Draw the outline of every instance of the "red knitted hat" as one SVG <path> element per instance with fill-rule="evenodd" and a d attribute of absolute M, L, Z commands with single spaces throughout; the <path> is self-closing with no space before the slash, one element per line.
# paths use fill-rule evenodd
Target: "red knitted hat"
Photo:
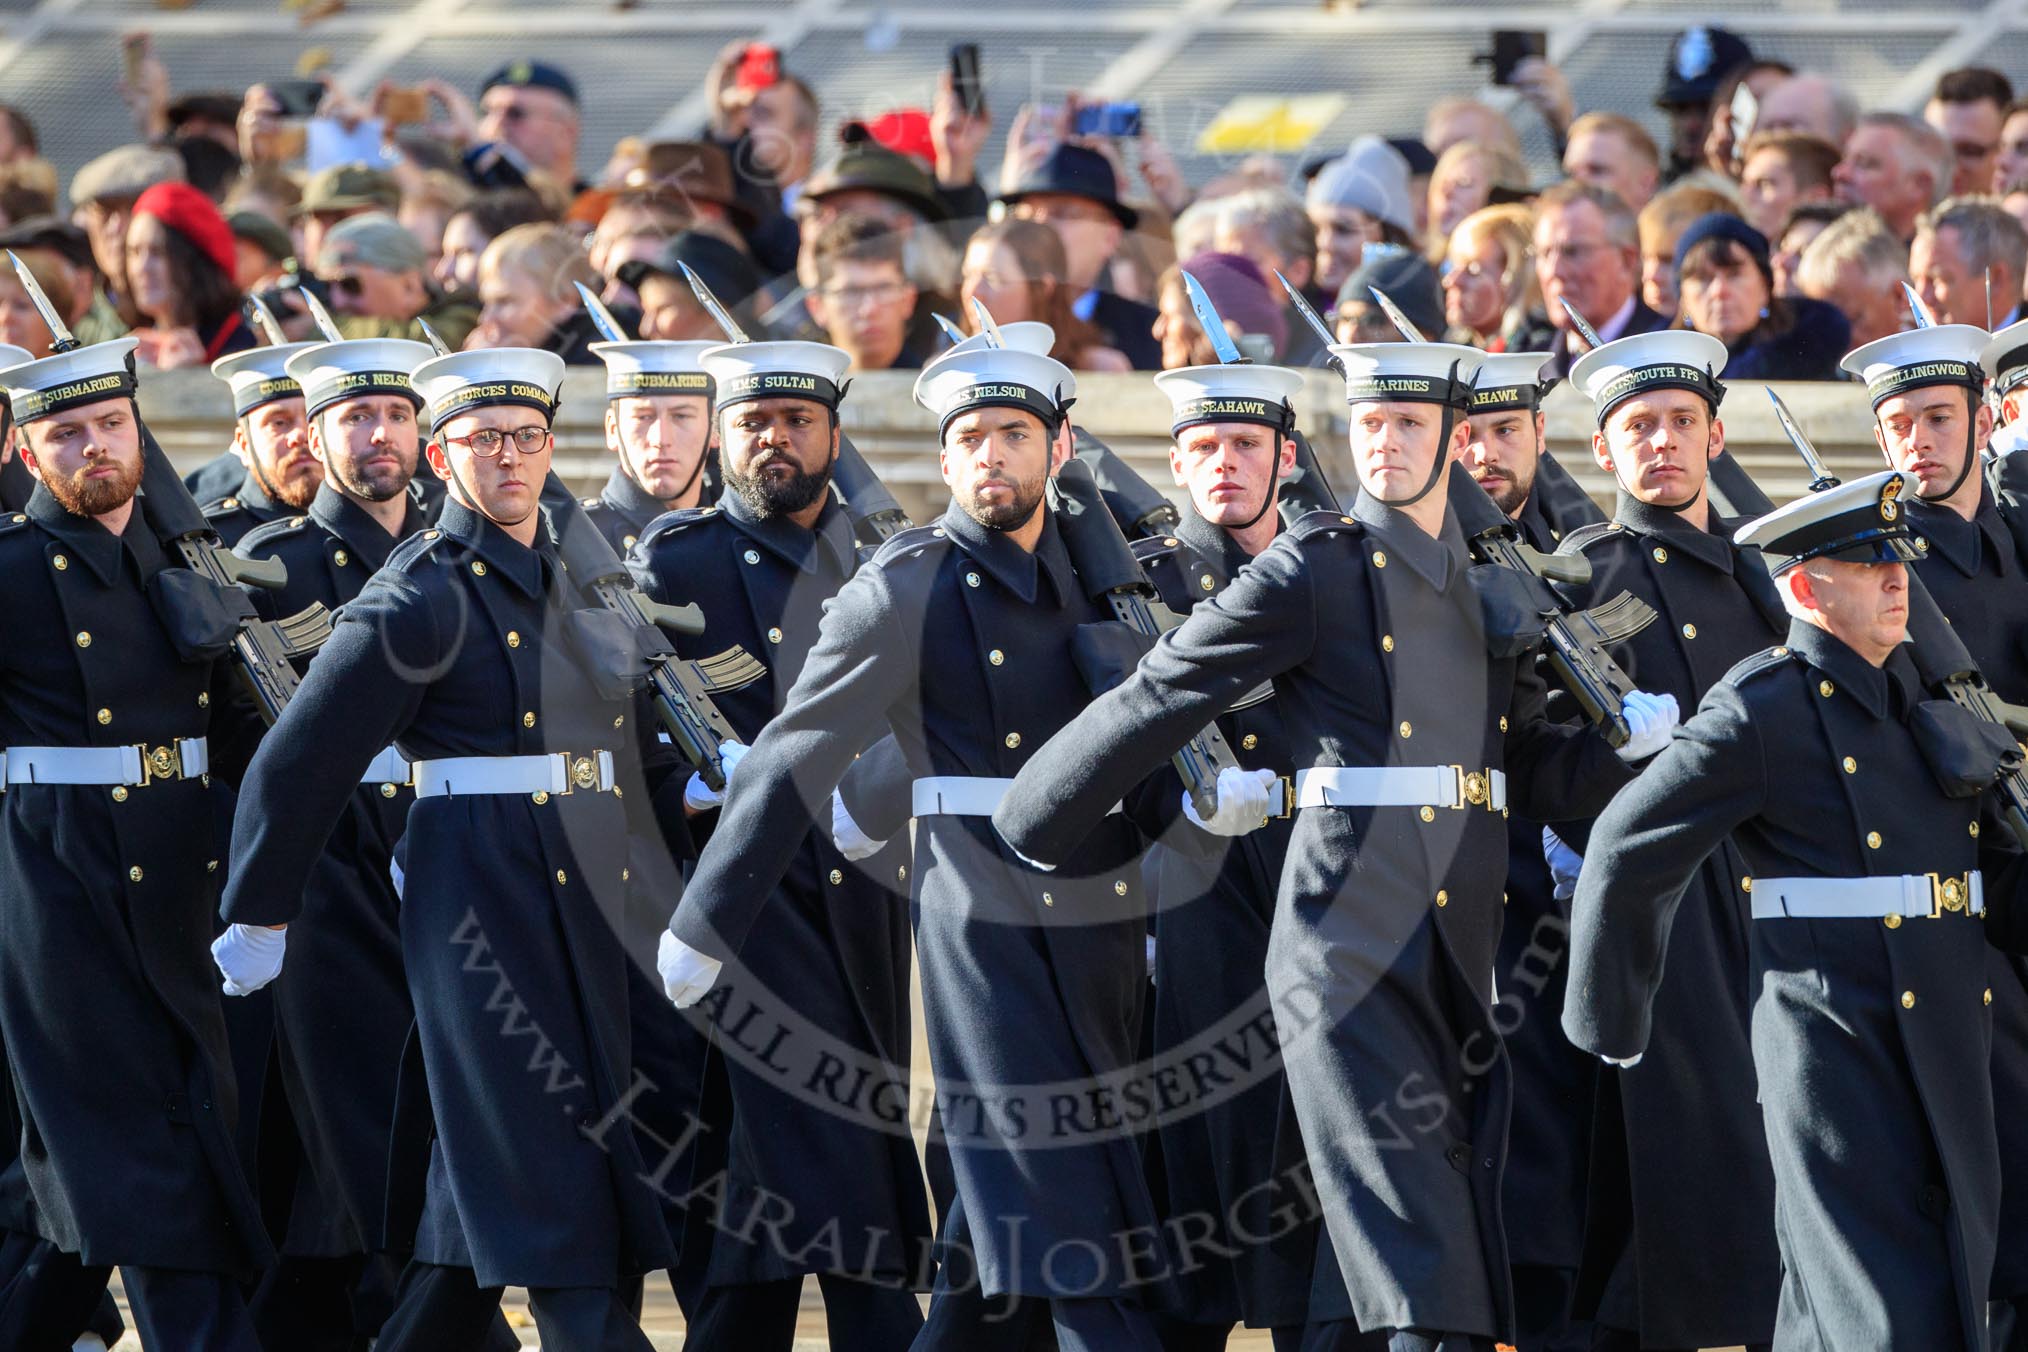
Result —
<path fill-rule="evenodd" d="M 234 274 L 236 263 L 236 246 L 231 228 L 211 199 L 187 183 L 163 182 L 147 188 L 135 202 L 134 217 L 151 216 L 181 235 L 212 261 L 229 277 Z"/>

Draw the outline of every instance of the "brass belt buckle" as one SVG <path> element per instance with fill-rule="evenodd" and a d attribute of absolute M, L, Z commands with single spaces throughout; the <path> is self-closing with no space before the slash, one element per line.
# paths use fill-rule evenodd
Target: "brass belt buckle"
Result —
<path fill-rule="evenodd" d="M 145 786 L 159 780 L 164 781 L 183 779 L 180 755 L 173 746 L 167 745 L 150 748 L 141 743 L 136 749 L 139 753 L 142 771 L 141 785 Z"/>
<path fill-rule="evenodd" d="M 1930 882 L 1932 898 L 1932 909 L 1929 918 L 1940 918 L 1945 912 L 1962 913 L 1968 909 L 1970 898 L 1969 875 L 1943 877 L 1933 871 L 1925 875 Z"/>
<path fill-rule="evenodd" d="M 1474 770 L 1464 774 L 1462 785 L 1463 795 L 1466 802 L 1475 807 L 1489 807 L 1491 800 L 1491 781 L 1490 772 L 1482 770 Z"/>
<path fill-rule="evenodd" d="M 566 766 L 566 783 L 562 793 L 570 794 L 578 790 L 593 791 L 598 786 L 598 769 L 596 757 L 589 755 L 573 756 L 567 753 L 562 753 Z"/>
<path fill-rule="evenodd" d="M 1292 817 L 1297 809 L 1297 797 L 1295 781 L 1292 775 L 1285 774 L 1277 776 L 1276 782 L 1280 785 L 1282 793 L 1281 811 L 1269 814 L 1269 820 L 1286 820 Z"/>
<path fill-rule="evenodd" d="M 1464 811 L 1468 805 L 1467 790 L 1467 773 L 1461 763 L 1448 766 L 1455 776 L 1455 785 L 1452 800 L 1444 805 L 1449 810 Z"/>

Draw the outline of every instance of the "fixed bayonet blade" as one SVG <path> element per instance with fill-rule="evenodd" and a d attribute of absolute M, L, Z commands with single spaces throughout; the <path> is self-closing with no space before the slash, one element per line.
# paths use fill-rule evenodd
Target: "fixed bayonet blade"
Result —
<path fill-rule="evenodd" d="M 1593 327 L 1567 298 L 1560 298 L 1560 303 L 1576 331 L 1590 349 L 1595 350 L 1603 346 L 1604 341 Z"/>
<path fill-rule="evenodd" d="M 932 316 L 945 337 L 954 345 L 966 341 L 967 336 L 959 326 L 947 317 L 932 310 Z"/>
<path fill-rule="evenodd" d="M 416 321 L 426 340 L 438 356 L 449 355 L 452 350 L 444 340 L 425 319 L 418 317 Z"/>
<path fill-rule="evenodd" d="M 263 334 L 268 344 L 272 346 L 283 346 L 289 341 L 277 316 L 259 294 L 255 293 L 248 296 L 247 304 L 257 326 Z"/>
<path fill-rule="evenodd" d="M 1239 364 L 1246 360 L 1238 350 L 1210 298 L 1201 285 L 1192 275 L 1185 271 L 1180 274 L 1197 320 L 1220 364 Z"/>
<path fill-rule="evenodd" d="M 334 318 L 314 293 L 306 288 L 298 288 L 300 296 L 311 315 L 319 331 L 327 341 L 335 342 L 343 341 L 343 335 Z"/>
<path fill-rule="evenodd" d="M 573 282 L 594 326 L 607 342 L 628 342 L 629 338 L 618 319 L 602 301 L 581 282 Z"/>
<path fill-rule="evenodd" d="M 985 338 L 987 345 L 993 348 L 1005 348 L 1006 344 L 997 324 L 982 302 L 975 297 L 971 301 L 974 314 L 980 324 L 980 332 Z"/>
<path fill-rule="evenodd" d="M 1377 287 L 1369 286 L 1369 291 L 1378 305 L 1407 341 L 1417 343 L 1429 341 L 1421 331 L 1391 299 Z"/>
<path fill-rule="evenodd" d="M 53 338 L 52 350 L 59 353 L 73 350 L 81 346 L 33 276 L 12 250 L 7 250 L 7 256 L 16 274 Z"/>
<path fill-rule="evenodd" d="M 1278 269 L 1274 274 L 1284 289 L 1296 311 L 1326 347 L 1333 345 L 1337 340 L 1323 318 L 1298 288 L 1294 287 Z"/>
<path fill-rule="evenodd" d="M 1901 284 L 1908 302 L 1911 314 L 1918 328 L 1928 328 L 1937 327 L 1938 321 L 1912 285 L 1905 281 Z"/>
<path fill-rule="evenodd" d="M 1811 491 L 1815 492 L 1838 486 L 1841 481 L 1831 473 L 1776 391 L 1770 387 L 1766 391 L 1774 406 L 1777 418 L 1785 434 L 1804 461 L 1812 476 Z"/>
<path fill-rule="evenodd" d="M 752 341 L 710 289 L 688 264 L 679 262 L 679 266 L 686 280 L 699 302 L 715 320 L 729 341 L 735 343 L 746 343 Z"/>

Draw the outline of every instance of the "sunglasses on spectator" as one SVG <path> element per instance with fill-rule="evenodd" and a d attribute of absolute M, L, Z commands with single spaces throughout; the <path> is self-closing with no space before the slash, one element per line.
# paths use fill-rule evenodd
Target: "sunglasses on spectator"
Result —
<path fill-rule="evenodd" d="M 481 458 L 493 458 L 501 454 L 507 441 L 511 437 L 519 454 L 535 455 L 545 449 L 551 434 L 550 429 L 539 425 L 526 425 L 506 432 L 491 428 L 483 428 L 463 437 L 445 437 L 441 440 L 466 446 L 473 454 Z"/>

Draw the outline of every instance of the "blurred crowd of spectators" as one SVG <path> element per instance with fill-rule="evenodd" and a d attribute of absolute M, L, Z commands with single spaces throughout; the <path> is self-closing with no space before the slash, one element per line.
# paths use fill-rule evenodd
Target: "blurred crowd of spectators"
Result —
<path fill-rule="evenodd" d="M 1716 335 L 1731 348 L 1729 376 L 1833 380 L 1842 352 L 1908 324 L 1905 278 L 1941 320 L 1998 327 L 2020 316 L 2028 264 L 2028 108 L 1999 71 L 1969 67 L 1944 74 L 1921 116 L 1860 109 L 1854 95 L 1826 76 L 1757 57 L 1736 34 L 1700 25 L 1676 36 L 1657 92 L 1667 143 L 1617 112 L 1578 112 L 1568 80 L 1540 56 L 1512 68 L 1513 116 L 1540 119 L 1560 152 L 1560 178 L 1536 179 L 1509 114 L 1474 98 L 1438 100 L 1415 136 L 1368 134 L 1309 162 L 1260 155 L 1193 185 L 1151 126 L 1124 136 L 1077 135 L 1079 99 L 1015 112 L 998 165 L 981 164 L 996 114 L 942 74 L 932 106 L 848 122 L 823 145 L 818 94 L 769 48 L 736 42 L 711 67 L 708 129 L 699 140 L 626 139 L 587 160 L 578 80 L 540 59 L 507 63 L 471 96 L 439 80 L 355 97 L 328 80 L 179 95 L 143 38 L 133 38 L 124 94 L 138 137 L 81 165 L 65 184 L 39 155 L 33 110 L 0 104 L 0 232 L 85 342 L 135 332 L 141 360 L 159 369 L 199 365 L 262 340 L 246 298 L 258 296 L 292 339 L 311 334 L 304 291 L 321 298 L 348 336 L 420 336 L 423 322 L 455 346 L 543 346 L 584 364 L 596 335 L 573 283 L 593 288 L 643 338 L 715 338 L 719 331 L 681 276 L 690 267 L 756 332 L 819 338 L 846 349 L 858 370 L 919 366 L 943 344 L 936 316 L 971 330 L 975 299 L 1003 322 L 1041 318 L 1056 329 L 1059 358 L 1084 370 L 1160 369 L 1211 359 L 1179 280 L 1186 269 L 1207 288 L 1241 348 L 1256 359 L 1316 365 L 1324 347 L 1288 292 L 1299 292 L 1343 342 L 1395 339 L 1370 290 L 1381 288 L 1431 337 L 1572 359 L 1567 301 L 1607 338 L 1676 325 Z M 16 280 L 0 270 L 0 339 L 43 353 L 50 342 Z"/>

